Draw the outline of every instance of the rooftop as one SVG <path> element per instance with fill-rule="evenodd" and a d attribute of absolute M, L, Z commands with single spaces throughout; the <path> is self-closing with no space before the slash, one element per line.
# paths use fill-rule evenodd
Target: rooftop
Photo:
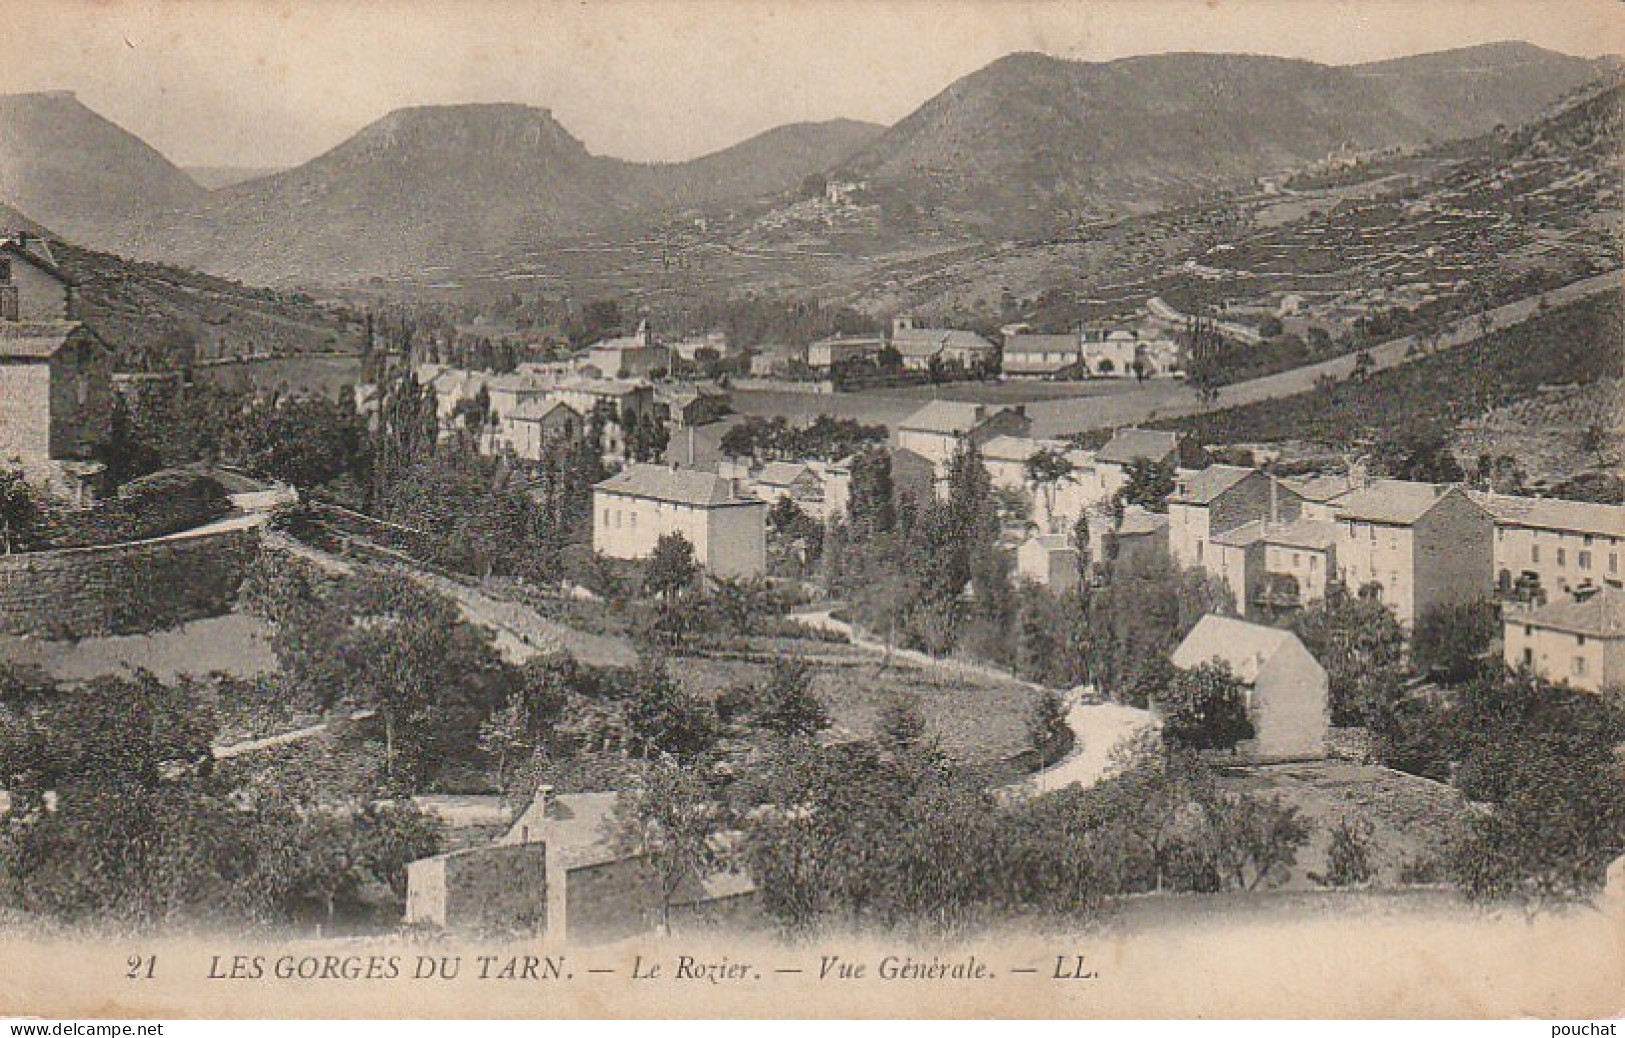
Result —
<path fill-rule="evenodd" d="M 1511 525 L 1625 538 L 1625 507 L 1559 499 L 1519 497 L 1470 491 L 1468 496 L 1489 511 L 1499 525 Z"/>
<path fill-rule="evenodd" d="M 1171 661 L 1179 669 L 1190 669 L 1214 660 L 1226 663 L 1237 678 L 1248 684 L 1255 682 L 1264 664 L 1285 646 L 1298 640 L 1290 631 L 1210 614 L 1204 616 L 1175 650 Z"/>
<path fill-rule="evenodd" d="M 1263 539 L 1270 544 L 1314 550 L 1324 550 L 1335 545 L 1337 534 L 1337 524 L 1330 520 L 1300 519 L 1292 522 L 1276 524 L 1266 524 Z"/>
<path fill-rule="evenodd" d="M 1079 337 L 1074 334 L 1044 334 L 1020 333 L 1007 337 L 1004 347 L 1004 355 L 1031 353 L 1075 352 L 1080 349 Z"/>
<path fill-rule="evenodd" d="M 1188 474 L 1177 482 L 1175 492 L 1168 498 L 1172 502 L 1199 505 L 1209 504 L 1223 494 L 1255 473 L 1256 469 L 1220 464 L 1215 464 Z"/>
<path fill-rule="evenodd" d="M 597 484 L 595 490 L 697 507 L 713 507 L 744 504 L 761 505 L 759 499 L 738 497 L 734 492 L 732 482 L 713 473 L 692 469 L 652 464 L 634 463 L 621 472 Z"/>
<path fill-rule="evenodd" d="M 959 435 L 969 433 L 1001 410 L 974 403 L 936 400 L 928 403 L 900 422 L 898 428 Z"/>
<path fill-rule="evenodd" d="M 1625 638 L 1625 592 L 1611 587 L 1605 587 L 1581 599 L 1568 598 L 1551 603 L 1528 612 L 1508 612 L 1507 621 L 1514 623 L 1527 623 L 1571 633 L 1584 634 L 1601 638 Z"/>
<path fill-rule="evenodd" d="M 605 831 L 618 801 L 618 793 L 606 792 L 537 797 L 513 823 L 508 832 L 496 842 L 501 845 L 515 845 L 545 841 L 551 853 L 556 850 L 564 867 L 576 867 L 615 860 L 622 856 L 612 850 Z"/>
<path fill-rule="evenodd" d="M 1160 461 L 1167 459 L 1178 450 L 1179 439 L 1177 433 L 1133 428 L 1117 430 L 1112 437 L 1096 454 L 1096 462 L 1126 464 L 1138 458 Z"/>
<path fill-rule="evenodd" d="M 0 358 L 32 360 L 45 360 L 57 353 L 82 326 L 72 322 L 9 322 L 0 324 Z"/>
<path fill-rule="evenodd" d="M 1340 518 L 1406 525 L 1413 523 L 1431 510 L 1451 489 L 1450 485 L 1386 479 L 1378 479 L 1359 489 L 1350 492 L 1338 501 L 1338 513 Z"/>
<path fill-rule="evenodd" d="M 759 484 L 770 486 L 788 486 L 803 475 L 813 473 L 808 465 L 796 462 L 777 461 L 766 464 L 756 476 L 755 481 Z"/>

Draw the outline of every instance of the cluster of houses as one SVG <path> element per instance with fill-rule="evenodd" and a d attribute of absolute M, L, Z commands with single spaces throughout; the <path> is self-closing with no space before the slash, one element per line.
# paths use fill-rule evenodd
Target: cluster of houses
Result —
<path fill-rule="evenodd" d="M 1121 428 L 1098 450 L 1034 437 L 1024 409 L 934 400 L 897 424 L 889 451 L 897 491 L 918 500 L 945 494 L 951 459 L 968 444 L 978 448 L 994 488 L 1025 503 L 1027 514 L 1007 530 L 1018 576 L 1062 593 L 1085 579 L 1107 543 L 1120 565 L 1159 560 L 1208 573 L 1228 586 L 1238 616 L 1267 623 L 1323 600 L 1334 586 L 1378 600 L 1408 629 L 1432 610 L 1489 599 L 1503 603 L 1507 661 L 1588 690 L 1625 680 L 1625 570 L 1625 507 L 1503 495 L 1452 485 L 1373 478 L 1357 463 L 1339 474 L 1290 478 L 1252 467 L 1211 463 L 1206 453 L 1175 432 Z M 851 458 L 830 462 L 721 463 L 715 472 L 635 464 L 595 489 L 594 547 L 613 558 L 642 558 L 663 532 L 681 532 L 714 571 L 734 576 L 765 573 L 765 513 L 770 504 L 786 497 L 811 517 L 833 520 L 845 514 L 850 497 Z M 1137 461 L 1163 465 L 1175 474 L 1165 511 L 1111 506 Z M 1077 535 L 1080 519 L 1088 527 L 1087 541 Z"/>

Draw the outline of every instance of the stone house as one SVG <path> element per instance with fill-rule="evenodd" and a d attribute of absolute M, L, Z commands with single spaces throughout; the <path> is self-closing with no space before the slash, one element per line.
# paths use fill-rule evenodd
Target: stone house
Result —
<path fill-rule="evenodd" d="M 806 348 L 805 363 L 813 370 L 826 372 L 835 367 L 859 361 L 876 361 L 888 343 L 880 336 L 847 336 L 838 334 L 812 343 Z"/>
<path fill-rule="evenodd" d="M 1610 586 L 1541 606 L 1510 606 L 1503 615 L 1504 656 L 1507 666 L 1527 668 L 1541 678 L 1595 693 L 1605 688 L 1625 688 L 1625 592 Z"/>
<path fill-rule="evenodd" d="M 708 472 L 671 466 L 635 463 L 594 487 L 593 549 L 617 560 L 649 558 L 662 535 L 679 533 L 694 547 L 696 561 L 710 573 L 725 577 L 763 576 L 766 568 L 765 501 L 743 493 L 738 482 Z"/>
<path fill-rule="evenodd" d="M 935 493 L 936 467 L 930 460 L 909 449 L 897 447 L 885 447 L 891 462 L 891 473 L 894 499 L 900 503 L 904 501 L 923 502 Z M 855 460 L 854 456 L 848 456 L 823 466 L 825 493 L 824 516 L 827 521 L 845 520 L 850 510 L 852 468 Z"/>
<path fill-rule="evenodd" d="M 59 268 L 47 242 L 38 237 L 27 235 L 0 236 L 0 322 L 49 323 L 78 321 L 76 286 Z"/>
<path fill-rule="evenodd" d="M 1339 500 L 1336 520 L 1341 530 L 1336 549 L 1340 578 L 1345 586 L 1356 593 L 1369 589 L 1394 610 L 1397 620 L 1408 627 L 1433 607 L 1468 603 L 1494 596 L 1493 517 L 1460 487 L 1393 480 L 1376 480 Z"/>
<path fill-rule="evenodd" d="M 1201 568 L 1220 576 L 1211 545 L 1215 538 L 1250 523 L 1291 521 L 1299 517 L 1303 503 L 1296 493 L 1271 475 L 1255 469 L 1228 465 L 1211 465 L 1205 468 L 1179 475 L 1168 501 L 1170 559 L 1183 568 Z"/>
<path fill-rule="evenodd" d="M 951 460 L 964 444 L 973 443 L 979 448 L 994 437 L 1001 435 L 1027 437 L 1032 424 L 1023 407 L 997 407 L 981 404 L 937 400 L 929 403 L 898 423 L 896 431 L 896 445 L 927 459 L 935 466 L 939 480 L 946 478 Z"/>
<path fill-rule="evenodd" d="M 782 498 L 794 501 L 804 513 L 815 518 L 825 518 L 825 478 L 808 463 L 778 461 L 765 464 L 754 476 L 751 482 L 756 495 L 771 506 Z"/>
<path fill-rule="evenodd" d="M 46 244 L 36 238 L 10 238 L 0 241 L 0 463 L 18 462 L 28 478 L 75 502 L 86 503 L 98 494 L 103 468 L 95 456 L 110 438 L 114 397 L 112 354 L 94 333 L 75 320 L 74 284 L 57 269 Z"/>
<path fill-rule="evenodd" d="M 663 913 L 659 872 L 646 856 L 617 849 L 611 835 L 617 792 L 555 795 L 545 786 L 496 843 L 415 861 L 408 866 L 407 924 L 459 930 L 544 934 L 552 941 L 587 944 L 621 940 L 658 929 Z M 747 875 L 722 871 L 685 878 L 669 905 L 673 930 L 681 932 L 719 928 L 750 928 L 759 920 L 755 887 Z"/>
<path fill-rule="evenodd" d="M 1167 464 L 1176 468 L 1200 468 L 1209 462 L 1206 452 L 1179 433 L 1131 428 L 1117 429 L 1108 441 L 1095 452 L 1087 492 L 1092 499 L 1108 500 L 1126 484 L 1128 467 L 1136 461 L 1144 460 Z"/>
<path fill-rule="evenodd" d="M 1017 548 L 1015 553 L 1017 577 L 1050 589 L 1057 595 L 1067 593 L 1080 583 L 1080 556 L 1068 533 L 1033 534 Z"/>
<path fill-rule="evenodd" d="M 1210 614 L 1202 618 L 1171 655 L 1171 662 L 1179 669 L 1188 670 L 1212 661 L 1224 663 L 1244 687 L 1246 711 L 1255 731 L 1255 737 L 1237 746 L 1238 752 L 1253 760 L 1270 761 L 1323 759 L 1326 755 L 1326 740 L 1330 727 L 1327 672 L 1295 635 L 1286 630 Z"/>
<path fill-rule="evenodd" d="M 1008 378 L 1055 378 L 1076 369 L 1082 360 L 1082 341 L 1078 334 L 1044 334 L 1019 333 L 1008 336 L 1004 344 L 1001 371 Z"/>
<path fill-rule="evenodd" d="M 490 435 L 487 450 L 512 449 L 519 458 L 531 461 L 540 460 L 547 443 L 573 441 L 587 435 L 588 425 L 585 417 L 562 401 L 543 399 L 522 401 Z"/>
<path fill-rule="evenodd" d="M 933 362 L 967 368 L 988 363 L 997 351 L 997 347 L 976 332 L 957 329 L 916 327 L 911 316 L 894 317 L 889 340 L 889 345 L 899 353 L 905 370 L 923 371 L 929 369 Z"/>
<path fill-rule="evenodd" d="M 1493 516 L 1495 529 L 1494 556 L 1496 588 L 1503 597 L 1555 598 L 1597 587 L 1625 588 L 1625 572 L 1620 561 L 1625 551 L 1625 507 L 1584 502 L 1472 492 L 1470 496 Z"/>

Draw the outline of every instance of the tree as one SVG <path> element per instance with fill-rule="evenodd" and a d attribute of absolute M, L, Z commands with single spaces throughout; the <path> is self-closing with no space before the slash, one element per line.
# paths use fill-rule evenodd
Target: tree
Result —
<path fill-rule="evenodd" d="M 752 725 L 784 738 L 811 737 L 828 728 L 831 722 L 827 708 L 811 691 L 812 672 L 804 662 L 794 658 L 779 658 L 774 661 L 767 681 L 755 691 L 756 704 L 751 713 Z"/>
<path fill-rule="evenodd" d="M 643 579 L 644 592 L 671 600 L 692 588 L 699 573 L 693 545 L 679 532 L 670 532 L 659 536 L 652 553 Z"/>
<path fill-rule="evenodd" d="M 1065 706 L 1059 694 L 1053 690 L 1047 689 L 1034 698 L 1028 712 L 1026 723 L 1029 745 L 1043 757 L 1058 741 L 1066 738 L 1070 730 L 1067 725 Z"/>
<path fill-rule="evenodd" d="M 1125 468 L 1125 483 L 1115 496 L 1123 505 L 1138 505 L 1152 512 L 1163 513 L 1167 512 L 1167 498 L 1174 492 L 1176 485 L 1176 474 L 1173 464 L 1168 461 L 1155 461 L 1144 457 L 1132 459 Z"/>
<path fill-rule="evenodd" d="M 1053 517 L 1056 494 L 1061 483 L 1073 477 L 1073 464 L 1060 452 L 1045 448 L 1037 451 L 1026 460 L 1024 467 L 1026 479 L 1040 490 L 1045 508 L 1045 517 Z"/>
<path fill-rule="evenodd" d="M 1405 662 L 1406 638 L 1392 611 L 1380 602 L 1333 590 L 1323 600 L 1294 615 L 1289 626 L 1328 673 L 1331 718 L 1334 725 L 1381 725 L 1400 701 L 1409 672 Z"/>
<path fill-rule="evenodd" d="M 897 519 L 891 456 L 884 448 L 874 447 L 863 451 L 853 458 L 850 484 L 849 515 L 854 530 L 861 538 L 868 539 L 879 533 L 887 533 L 894 529 Z"/>
<path fill-rule="evenodd" d="M 5 554 L 30 547 L 36 539 L 40 525 L 44 517 L 43 494 L 29 483 L 20 469 L 0 468 L 0 550 Z"/>
<path fill-rule="evenodd" d="M 610 845 L 620 853 L 643 856 L 658 877 L 662 931 L 671 933 L 671 909 L 686 884 L 693 884 L 722 867 L 724 861 L 715 840 L 726 819 L 719 804 L 697 772 L 673 763 L 655 762 L 644 771 L 640 785 L 620 794 L 608 823 Z"/>
<path fill-rule="evenodd" d="M 1332 887 L 1358 886 L 1369 882 L 1376 874 L 1376 867 L 1372 860 L 1372 825 L 1361 817 L 1351 821 L 1344 817 L 1333 827 L 1327 857 L 1327 872 L 1323 875 L 1311 875 L 1316 881 Z"/>
<path fill-rule="evenodd" d="M 1500 612 L 1495 603 L 1487 600 L 1430 607 L 1418 617 L 1413 632 L 1411 656 L 1418 671 L 1431 674 L 1445 682 L 1458 683 L 1469 679 L 1482 665 L 1492 642 L 1501 634 Z"/>
<path fill-rule="evenodd" d="M 400 576 L 366 573 L 340 581 L 290 605 L 277 622 L 271 645 L 291 689 L 325 710 L 340 706 L 375 709 L 381 717 L 385 738 L 385 773 L 390 779 L 416 788 L 436 769 L 475 750 L 481 722 L 506 699 L 517 678 L 497 652 L 489 630 L 465 622 L 451 601 L 422 589 Z"/>
<path fill-rule="evenodd" d="M 1356 352 L 1352 368 L 1349 377 L 1350 381 L 1357 383 L 1364 382 L 1374 374 L 1375 368 L 1373 359 L 1367 349 L 1362 348 Z"/>
<path fill-rule="evenodd" d="M 647 657 L 631 675 L 631 693 L 625 703 L 624 712 L 629 737 L 637 754 L 646 759 L 660 755 L 668 755 L 691 761 L 712 748 L 720 734 L 717 714 L 712 704 L 675 682 L 662 660 Z"/>
<path fill-rule="evenodd" d="M 1175 671 L 1166 689 L 1154 698 L 1162 717 L 1164 737 L 1171 742 L 1194 749 L 1233 749 L 1237 743 L 1254 735 L 1253 727 L 1247 715 L 1244 687 L 1223 661 L 1210 661 L 1189 669 Z"/>

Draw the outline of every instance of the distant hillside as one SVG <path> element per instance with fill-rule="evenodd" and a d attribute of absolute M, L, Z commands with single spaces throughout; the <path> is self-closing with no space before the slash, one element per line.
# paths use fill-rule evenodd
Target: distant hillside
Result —
<path fill-rule="evenodd" d="M 207 166 L 182 166 L 185 173 L 198 184 L 210 191 L 270 176 L 281 171 L 281 167 Z"/>
<path fill-rule="evenodd" d="M 135 262 L 54 240 L 51 247 L 64 272 L 78 284 L 80 316 L 114 349 L 120 371 L 168 370 L 194 360 L 272 353 L 281 355 L 360 350 L 361 330 L 351 316 L 298 295 L 251 287 L 160 264 Z"/>
<path fill-rule="evenodd" d="M 1362 66 L 1338 67 L 1271 57 L 1205 54 L 1170 54 L 1099 63 L 1070 62 L 1038 54 L 1014 54 L 960 80 L 883 134 L 846 165 L 885 198 L 975 226 L 1040 230 L 1069 220 L 1151 208 L 1321 158 L 1338 148 L 1374 149 L 1468 136 L 1531 118 L 1562 94 L 1598 76 L 1603 64 L 1507 43 Z"/>
<path fill-rule="evenodd" d="M 821 123 L 798 123 L 770 130 L 727 149 L 688 162 L 653 165 L 626 164 L 622 174 L 628 183 L 652 192 L 659 204 L 669 207 L 695 207 L 757 198 L 792 190 L 810 175 L 819 173 L 852 154 L 885 132 L 884 126 L 852 120 L 835 120 Z"/>
<path fill-rule="evenodd" d="M 390 114 L 303 166 L 215 191 L 137 250 L 141 254 L 274 285 L 353 278 L 372 274 L 430 277 L 479 265 L 563 237 L 634 232 L 673 210 L 730 204 L 793 190 L 807 177 L 839 161 L 880 131 L 878 127 L 846 121 L 781 127 L 718 153 L 684 163 L 651 165 L 594 156 L 546 110 L 511 103 L 408 108 Z"/>
<path fill-rule="evenodd" d="M 163 218 L 164 214 L 194 205 L 206 192 L 149 145 L 82 105 L 71 92 L 53 92 L 0 96 L 0 199 L 70 239 L 126 248 L 143 237 L 142 229 Z"/>

